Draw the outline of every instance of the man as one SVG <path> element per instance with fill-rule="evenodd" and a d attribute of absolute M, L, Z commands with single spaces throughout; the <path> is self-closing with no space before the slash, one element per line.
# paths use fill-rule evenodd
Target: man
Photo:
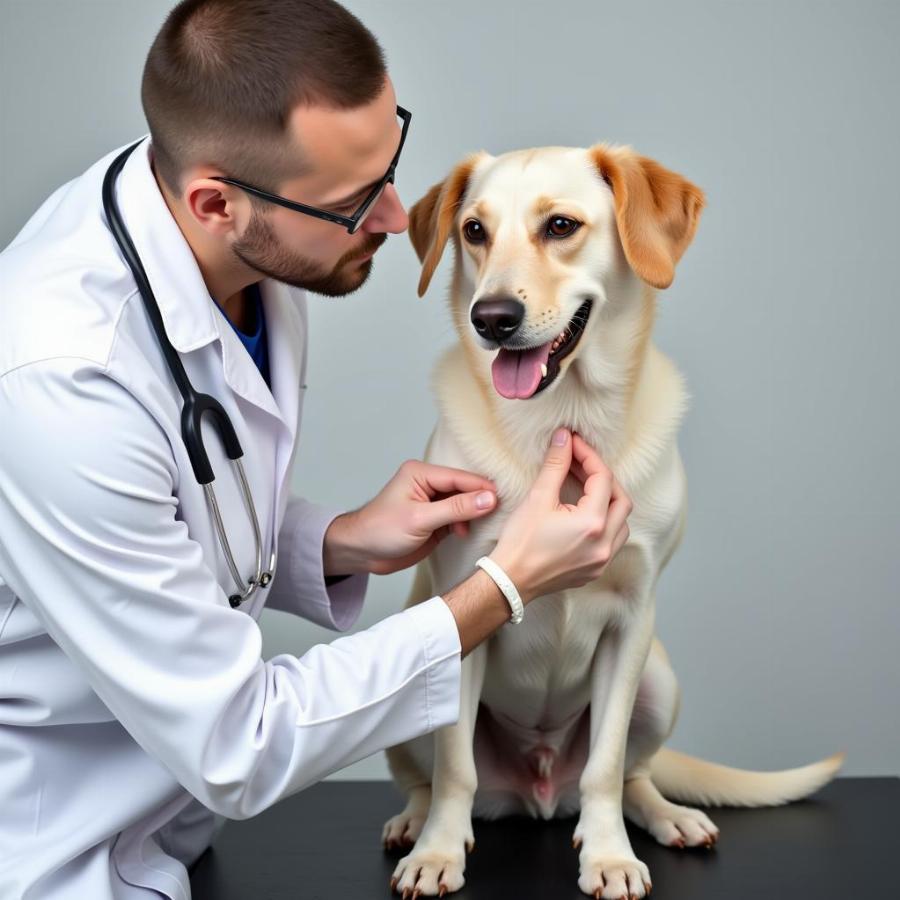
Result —
<path fill-rule="evenodd" d="M 469 521 L 492 512 L 494 484 L 480 475 L 409 460 L 371 502 L 344 514 L 286 493 L 297 445 L 306 361 L 305 289 L 337 297 L 361 287 L 387 234 L 403 232 L 408 220 L 391 180 L 402 132 L 395 93 L 376 40 L 355 17 L 331 0 L 185 0 L 171 12 L 148 54 L 141 93 L 151 133 L 130 154 L 113 191 L 152 288 L 166 332 L 195 388 L 221 401 L 240 440 L 263 547 L 278 550 L 275 579 L 233 604 L 235 574 L 222 551 L 205 491 L 195 478 L 181 432 L 181 400 L 100 200 L 103 178 L 118 149 L 52 194 L 0 258 L 0 897 L 189 898 L 188 869 L 225 818 L 246 818 L 374 751 L 457 721 L 461 658 L 509 619 L 511 601 L 482 569 L 443 595 L 301 655 L 262 660 L 258 617 L 265 604 L 343 632 L 357 621 L 369 574 L 399 571 L 425 557 L 451 530 L 464 537 Z M 544 591 L 587 582 L 627 539 L 628 498 L 610 503 L 614 482 L 592 450 L 562 429 L 531 496 L 510 518 L 492 556 L 527 602 Z M 254 533 L 229 461 L 211 429 L 206 435 L 219 506 L 240 577 L 255 571 Z M 560 507 L 558 490 L 570 468 L 586 483 L 586 508 Z"/>

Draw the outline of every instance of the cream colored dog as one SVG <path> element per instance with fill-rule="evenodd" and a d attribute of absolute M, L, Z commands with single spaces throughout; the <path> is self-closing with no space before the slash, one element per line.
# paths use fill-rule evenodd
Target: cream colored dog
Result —
<path fill-rule="evenodd" d="M 517 812 L 548 818 L 580 814 L 573 842 L 580 850 L 580 890 L 598 898 L 644 897 L 650 891 L 650 872 L 631 849 L 622 814 L 669 847 L 713 846 L 719 831 L 706 814 L 673 801 L 717 805 L 775 805 L 806 796 L 831 779 L 843 762 L 843 753 L 798 769 L 768 773 L 739 771 L 661 748 L 674 726 L 680 703 L 679 687 L 662 644 L 654 637 L 655 591 L 661 572 L 681 541 L 686 518 L 686 479 L 675 438 L 688 398 L 678 369 L 651 342 L 657 291 L 671 285 L 676 264 L 694 236 L 705 197 L 690 181 L 626 147 L 602 144 L 589 148 L 545 147 L 492 156 L 483 151 L 467 157 L 410 210 L 410 237 L 423 266 L 418 295 L 424 294 L 450 237 L 456 252 L 449 301 L 459 340 L 437 363 L 432 380 L 441 415 L 425 451 L 427 462 L 474 471 L 494 480 L 502 503 L 492 515 L 471 523 L 469 536 L 448 536 L 419 567 L 407 606 L 447 590 L 473 573 L 475 559 L 492 551 L 508 514 L 525 497 L 539 472 L 552 432 L 563 424 L 593 445 L 633 502 L 629 538 L 598 580 L 578 589 L 534 599 L 520 625 L 507 624 L 463 660 L 459 723 L 387 751 L 389 767 L 409 803 L 384 826 L 383 845 L 416 844 L 396 866 L 391 889 L 427 897 L 462 888 L 466 849 L 473 847 L 472 815 L 490 819 Z M 582 485 L 570 474 L 560 499 L 575 503 Z"/>

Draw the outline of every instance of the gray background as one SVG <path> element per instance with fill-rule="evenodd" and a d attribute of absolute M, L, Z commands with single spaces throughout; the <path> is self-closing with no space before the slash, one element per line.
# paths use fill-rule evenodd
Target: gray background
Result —
<path fill-rule="evenodd" d="M 397 184 L 408 206 L 469 150 L 503 151 L 542 144 L 587 146 L 600 140 L 627 143 L 704 187 L 709 204 L 672 287 L 661 294 L 655 340 L 687 377 L 693 400 L 679 439 L 690 483 L 686 538 L 660 581 L 657 628 L 684 688 L 682 715 L 669 745 L 726 764 L 763 769 L 792 767 L 846 748 L 845 775 L 900 774 L 897 643 L 900 632 L 900 522 L 897 331 L 900 324 L 896 266 L 900 196 L 897 100 L 900 9 L 889 2 L 651 3 L 350 0 L 346 5 L 372 29 L 385 48 L 399 101 L 415 113 Z M 437 353 L 454 338 L 443 301 L 447 261 L 425 300 L 416 299 L 417 263 L 406 235 L 387 242 L 363 291 L 345 298 L 310 296 L 311 358 L 295 488 L 312 499 L 351 508 L 374 496 L 404 458 L 421 455 L 436 412 L 426 379 Z M 146 51 L 171 4 L 166 0 L 2 0 L 0 23 L 0 246 L 5 245 L 47 194 L 111 149 L 145 133 L 138 84 Z M 302 651 L 338 635 L 280 613 L 265 612 L 265 654 Z M 372 580 L 360 629 L 401 608 L 413 574 L 409 571 Z M 334 777 L 387 777 L 381 753 Z"/>

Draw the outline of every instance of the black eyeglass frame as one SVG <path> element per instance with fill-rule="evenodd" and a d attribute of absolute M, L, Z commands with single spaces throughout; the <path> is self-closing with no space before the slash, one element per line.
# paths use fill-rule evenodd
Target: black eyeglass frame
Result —
<path fill-rule="evenodd" d="M 365 199 L 360 207 L 349 217 L 290 200 L 279 195 L 273 194 L 236 179 L 223 176 L 212 176 L 212 180 L 218 180 L 235 186 L 262 199 L 289 209 L 344 226 L 351 235 L 358 229 L 370 208 L 381 193 L 388 182 L 394 182 L 396 168 L 406 137 L 411 119 L 411 112 L 398 105 L 397 113 L 403 120 L 400 142 L 394 157 L 386 173 Z"/>

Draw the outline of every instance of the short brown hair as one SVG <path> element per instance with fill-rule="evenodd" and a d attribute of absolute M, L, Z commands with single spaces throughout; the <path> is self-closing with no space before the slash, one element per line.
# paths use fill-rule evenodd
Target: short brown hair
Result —
<path fill-rule="evenodd" d="M 383 90 L 386 73 L 384 54 L 374 36 L 356 17 L 334 0 L 182 0 L 169 14 L 152 45 L 144 67 L 141 97 L 150 132 L 157 173 L 177 195 L 183 171 L 191 165 L 204 163 L 218 166 L 229 177 L 246 180 L 274 193 L 282 180 L 304 174 L 304 163 L 285 130 L 291 109 L 302 103 L 337 109 L 355 108 L 373 100 Z"/>

